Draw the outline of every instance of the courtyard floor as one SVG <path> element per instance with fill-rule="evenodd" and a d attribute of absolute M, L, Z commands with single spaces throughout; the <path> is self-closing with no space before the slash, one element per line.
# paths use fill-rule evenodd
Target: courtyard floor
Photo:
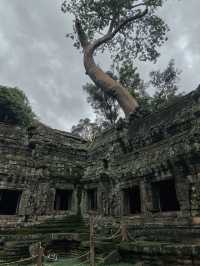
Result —
<path fill-rule="evenodd" d="M 82 263 L 79 261 L 77 261 L 73 259 L 74 260 L 68 259 L 63 259 L 58 262 L 52 263 L 44 263 L 44 266 L 88 266 L 90 265 L 86 263 Z M 133 266 L 133 264 L 119 263 L 119 264 L 112 265 L 114 264 L 111 265 L 113 266 Z M 109 265 L 103 265 L 106 266 L 111 266 Z M 36 265 L 31 265 L 34 266 Z"/>

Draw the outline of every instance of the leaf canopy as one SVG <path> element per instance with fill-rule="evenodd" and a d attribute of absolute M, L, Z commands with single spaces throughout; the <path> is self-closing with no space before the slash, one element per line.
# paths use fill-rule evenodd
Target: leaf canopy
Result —
<path fill-rule="evenodd" d="M 151 113 L 155 112 L 171 104 L 178 98 L 183 94 L 178 93 L 179 88 L 178 86 L 178 82 L 180 78 L 181 71 L 177 68 L 176 68 L 174 59 L 171 59 L 166 67 L 163 71 L 159 70 L 154 70 L 149 73 L 150 79 L 148 82 L 144 82 L 141 78 L 139 73 L 137 72 L 137 68 L 129 62 L 123 62 L 115 76 L 111 71 L 106 72 L 110 76 L 119 81 L 122 85 L 128 89 L 129 93 L 135 97 L 141 106 L 140 110 L 143 115 L 147 115 Z M 88 94 L 87 100 L 95 112 L 101 123 L 104 122 L 104 128 L 108 128 L 116 124 L 119 119 L 120 115 L 120 107 L 113 95 L 106 93 L 98 87 L 90 83 L 88 83 L 82 87 Z M 147 93 L 148 89 L 154 90 L 154 94 L 151 96 Z"/>
<path fill-rule="evenodd" d="M 0 121 L 3 122 L 14 124 L 24 127 L 27 127 L 31 125 L 35 116 L 31 108 L 28 100 L 26 96 L 23 91 L 17 88 L 13 88 L 2 86 L 0 86 Z"/>
<path fill-rule="evenodd" d="M 80 119 L 77 125 L 72 126 L 71 131 L 71 133 L 80 137 L 90 142 L 93 141 L 96 136 L 100 130 L 99 126 L 95 122 L 91 122 L 89 118 L 84 118 L 86 119 Z"/>
<path fill-rule="evenodd" d="M 87 93 L 88 95 L 87 100 L 88 102 L 94 110 L 97 116 L 102 117 L 103 117 L 104 122 L 105 120 L 109 122 L 109 125 L 114 125 L 116 122 L 118 118 L 119 112 L 119 105 L 116 100 L 113 96 L 106 93 L 99 88 L 94 85 L 90 83 L 87 83 L 83 88 Z"/>
<path fill-rule="evenodd" d="M 174 59 L 173 59 L 171 60 L 170 60 L 167 66 L 163 71 L 159 70 L 150 72 L 150 76 L 151 80 L 149 85 L 151 85 L 156 89 L 155 91 L 153 104 L 155 110 L 161 108 L 169 103 L 171 103 L 183 94 L 177 92 L 179 91 L 178 83 L 180 80 L 180 75 L 182 71 L 181 71 L 177 68 L 176 68 Z"/>
<path fill-rule="evenodd" d="M 91 83 L 87 83 L 87 84 L 83 86 L 83 90 L 88 94 L 87 100 L 93 109 L 97 117 L 98 122 L 101 123 L 103 128 L 108 128 L 116 124 L 119 119 L 121 114 L 119 105 L 117 101 L 113 95 L 105 92 L 99 87 Z M 134 96 L 138 100 L 142 100 L 147 96 L 146 89 L 146 85 L 142 79 L 141 79 L 136 67 L 133 66 L 133 64 L 126 63 L 124 62 L 118 70 L 117 68 L 117 73 L 113 75 L 113 68 L 112 71 L 107 71 L 106 73 L 115 80 L 119 81 L 122 85 L 126 87 L 130 94 Z"/>
<path fill-rule="evenodd" d="M 97 48 L 102 52 L 108 48 L 114 61 L 122 61 L 125 59 L 129 58 L 129 60 L 137 58 L 144 61 L 148 60 L 153 61 L 160 55 L 158 49 L 166 40 L 166 34 L 168 30 L 168 27 L 162 19 L 158 16 L 157 11 L 163 5 L 166 0 L 65 0 L 62 5 L 62 11 L 71 14 L 80 21 L 83 31 L 87 37 L 90 44 L 99 38 L 100 38 L 109 32 L 113 32 L 113 37 Z M 74 26 L 74 32 L 67 35 L 73 39 L 75 47 L 80 48 L 80 44 L 76 34 L 76 29 Z"/>

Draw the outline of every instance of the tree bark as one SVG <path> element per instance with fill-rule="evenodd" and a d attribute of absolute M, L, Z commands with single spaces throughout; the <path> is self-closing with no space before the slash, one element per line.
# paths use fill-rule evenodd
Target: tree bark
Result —
<path fill-rule="evenodd" d="M 42 266 L 43 265 L 42 260 L 43 260 L 44 250 L 42 246 L 41 247 L 41 243 L 40 242 L 38 249 L 38 255 L 37 262 L 37 266 Z"/>
<path fill-rule="evenodd" d="M 114 16 L 110 23 L 108 31 L 104 36 L 90 43 L 87 35 L 83 29 L 81 23 L 81 21 L 77 18 L 75 22 L 75 26 L 78 37 L 84 53 L 84 65 L 86 70 L 86 74 L 90 77 L 95 84 L 107 93 L 113 95 L 116 99 L 124 112 L 126 117 L 131 113 L 135 112 L 135 111 L 139 105 L 134 97 L 129 93 L 127 89 L 122 86 L 119 82 L 113 79 L 108 75 L 98 66 L 96 64 L 93 57 L 94 52 L 98 47 L 114 38 L 115 35 L 128 24 L 145 16 L 148 12 L 148 0 L 139 4 L 133 6 L 132 9 L 142 6 L 146 6 L 145 10 L 138 10 L 135 15 L 128 17 L 124 17 L 118 25 L 114 27 L 116 17 Z"/>
<path fill-rule="evenodd" d="M 127 226 L 123 221 L 121 224 L 121 235 L 122 241 L 128 241 L 128 231 Z"/>
<path fill-rule="evenodd" d="M 92 44 L 88 41 L 88 37 L 82 27 L 80 19 L 76 19 L 75 24 L 76 31 L 81 45 L 83 49 L 84 55 L 84 64 L 86 72 L 95 84 L 107 93 L 113 95 L 116 99 L 124 112 L 126 117 L 131 113 L 135 112 L 138 106 L 137 100 L 129 93 L 127 89 L 122 86 L 119 82 L 113 79 L 107 74 L 95 63 L 93 55 L 95 50 L 100 46 L 105 43 L 109 41 L 125 26 L 129 23 L 135 20 L 140 19 L 145 16 L 148 12 L 148 7 L 147 3 L 141 3 L 141 4 L 133 6 L 133 8 L 140 6 L 146 6 L 145 11 L 139 11 L 133 16 L 128 17 L 121 21 L 115 29 L 113 28 L 115 17 L 114 17 L 110 24 L 108 32 L 102 37 L 96 40 L 94 40 Z"/>
<path fill-rule="evenodd" d="M 96 64 L 93 57 L 93 51 L 92 46 L 88 45 L 89 46 L 83 49 L 84 53 L 84 64 L 86 71 L 86 72 L 95 84 L 107 93 L 113 95 L 116 99 L 124 112 L 126 117 L 131 113 L 135 111 L 138 106 L 137 100 L 133 98 L 129 93 L 127 89 L 122 86 L 119 82 L 114 80 L 107 74 L 98 66 Z"/>
<path fill-rule="evenodd" d="M 95 266 L 95 238 L 94 223 L 94 215 L 92 212 L 90 215 L 90 266 Z"/>

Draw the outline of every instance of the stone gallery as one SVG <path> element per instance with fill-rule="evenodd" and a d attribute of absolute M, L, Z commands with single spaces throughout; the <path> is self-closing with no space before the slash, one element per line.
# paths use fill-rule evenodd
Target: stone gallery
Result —
<path fill-rule="evenodd" d="M 140 265 L 200 265 L 200 145 L 199 141 L 200 117 L 200 87 L 188 95 L 183 96 L 174 103 L 160 111 L 149 116 L 143 117 L 136 113 L 130 117 L 128 121 L 121 121 L 115 128 L 105 131 L 91 143 L 71 134 L 52 129 L 38 122 L 26 130 L 16 126 L 0 123 L 0 254 L 0 259 L 5 260 L 14 260 L 29 257 L 30 246 L 40 241 L 45 245 L 55 249 L 69 249 L 74 246 L 87 249 L 88 236 L 89 214 L 92 210 L 97 218 L 96 235 L 98 240 L 96 244 L 97 252 L 109 253 L 115 250 L 123 262 L 144 263 Z M 119 241 L 111 237 L 119 228 L 122 223 L 126 224 L 129 238 L 127 241 Z"/>

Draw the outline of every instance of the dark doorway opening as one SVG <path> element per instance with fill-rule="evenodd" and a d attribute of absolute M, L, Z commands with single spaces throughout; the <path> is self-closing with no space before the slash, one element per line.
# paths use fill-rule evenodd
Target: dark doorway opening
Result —
<path fill-rule="evenodd" d="M 97 210 L 97 189 L 91 189 L 87 190 L 87 200 L 88 210 Z"/>
<path fill-rule="evenodd" d="M 136 214 L 141 213 L 141 202 L 140 191 L 140 187 L 138 186 L 134 186 L 130 188 L 124 190 L 124 214 L 127 215 L 132 214 Z"/>
<path fill-rule="evenodd" d="M 178 211 L 181 209 L 180 208 L 176 193 L 175 182 L 173 179 L 169 179 L 171 180 L 168 180 L 152 183 L 153 204 L 153 210 L 159 212 Z"/>
<path fill-rule="evenodd" d="M 80 247 L 80 242 L 72 240 L 54 240 L 48 243 L 47 244 L 45 248 L 45 255 L 52 254 L 50 253 L 55 253 L 59 255 L 64 257 L 67 254 L 71 254 L 72 250 L 78 250 L 79 245 Z"/>
<path fill-rule="evenodd" d="M 18 209 L 21 197 L 22 191 L 14 190 L 1 189 L 0 192 L 0 215 L 13 215 L 17 214 Z"/>
<path fill-rule="evenodd" d="M 54 209 L 57 210 L 63 210 L 61 211 L 67 210 L 71 210 L 72 208 L 72 199 L 73 191 L 71 190 L 58 190 L 60 189 L 56 190 L 55 200 L 54 205 Z"/>

